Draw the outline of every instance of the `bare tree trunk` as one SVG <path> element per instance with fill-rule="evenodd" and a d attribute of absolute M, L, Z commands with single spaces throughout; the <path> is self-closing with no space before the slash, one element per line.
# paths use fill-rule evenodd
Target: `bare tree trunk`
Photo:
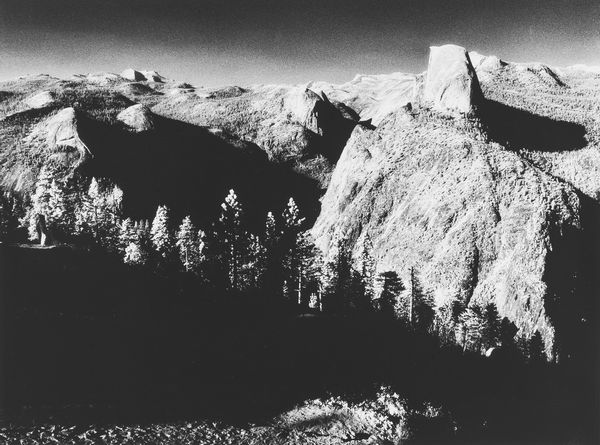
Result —
<path fill-rule="evenodd" d="M 41 246 L 46 246 L 47 244 L 47 240 L 48 236 L 47 233 L 47 229 L 45 217 L 44 215 L 40 215 L 39 214 L 37 227 Z"/>
<path fill-rule="evenodd" d="M 302 265 L 300 264 L 298 268 L 298 305 L 301 305 L 302 301 L 301 302 L 302 296 Z"/>
<path fill-rule="evenodd" d="M 412 327 L 413 324 L 413 314 L 414 286 L 414 270 L 415 269 L 411 268 L 411 286 L 409 304 L 409 322 Z"/>

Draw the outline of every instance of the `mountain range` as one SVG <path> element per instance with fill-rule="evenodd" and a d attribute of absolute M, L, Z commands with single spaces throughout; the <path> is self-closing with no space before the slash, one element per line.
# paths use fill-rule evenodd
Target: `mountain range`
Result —
<path fill-rule="evenodd" d="M 406 280 L 413 269 L 440 307 L 457 299 L 468 305 L 495 302 L 500 314 L 511 320 L 526 339 L 540 331 L 549 356 L 569 353 L 573 339 L 586 334 L 598 262 L 598 214 L 600 194 L 600 70 L 583 66 L 557 68 L 538 63 L 514 63 L 472 52 L 453 44 L 431 48 L 427 72 L 417 74 L 358 75 L 344 85 L 318 81 L 300 85 L 233 86 L 211 89 L 171 80 L 153 71 L 125 70 L 122 74 L 98 73 L 60 79 L 43 74 L 0 83 L 0 179 L 3 190 L 26 196 L 32 192 L 39 168 L 51 159 L 63 165 L 65 171 L 112 178 L 124 191 L 125 214 L 147 219 L 159 204 L 168 204 L 179 217 L 191 212 L 202 224 L 213 219 L 227 190 L 234 187 L 249 211 L 248 217 L 258 227 L 268 210 L 281 208 L 288 197 L 293 195 L 308 218 L 317 245 L 327 256 L 335 239 L 345 238 L 356 256 L 367 234 L 372 239 L 378 271 L 393 270 Z"/>

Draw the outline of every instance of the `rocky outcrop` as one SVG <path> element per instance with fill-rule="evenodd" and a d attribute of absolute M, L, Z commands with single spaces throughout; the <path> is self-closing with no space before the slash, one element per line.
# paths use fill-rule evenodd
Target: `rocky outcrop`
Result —
<path fill-rule="evenodd" d="M 141 104 L 136 104 L 124 110 L 117 115 L 117 119 L 127 126 L 127 128 L 134 132 L 141 132 L 151 130 L 154 128 L 154 117 L 152 113 L 148 108 Z"/>
<path fill-rule="evenodd" d="M 454 45 L 445 45 L 439 47 L 431 46 L 429 60 L 423 92 L 423 101 L 433 106 L 438 111 L 447 112 L 470 113 L 480 102 L 482 97 L 478 79 L 468 54 L 464 48 Z"/>
<path fill-rule="evenodd" d="M 43 108 L 52 105 L 55 101 L 55 100 L 51 92 L 47 91 L 43 91 L 30 97 L 26 99 L 25 103 L 31 108 L 37 109 L 38 108 Z"/>
<path fill-rule="evenodd" d="M 496 56 L 486 56 L 472 50 L 469 55 L 472 65 L 477 72 L 481 71 L 489 71 L 498 70 L 502 68 L 508 64 Z"/>
<path fill-rule="evenodd" d="M 60 111 L 38 127 L 38 131 L 44 132 L 47 145 L 50 147 L 65 147 L 75 149 L 83 156 L 91 155 L 91 152 L 80 136 L 78 126 L 78 116 L 75 110 L 71 107 L 60 110 Z"/>
<path fill-rule="evenodd" d="M 125 70 L 121 73 L 121 77 L 128 80 L 136 82 L 139 81 L 146 81 L 151 82 L 164 83 L 166 79 L 155 71 L 147 70 L 149 71 L 138 71 L 131 68 Z"/>
<path fill-rule="evenodd" d="M 416 101 L 419 81 L 418 76 L 412 74 L 395 73 L 380 75 L 357 75 L 352 81 L 338 85 L 322 82 L 313 82 L 308 86 L 318 91 L 324 91 L 334 103 L 343 104 L 342 108 L 348 107 L 356 113 L 361 121 L 369 121 L 376 126 L 389 114 L 400 109 L 410 103 Z"/>
<path fill-rule="evenodd" d="M 130 68 L 125 70 L 121 73 L 121 77 L 131 81 L 141 81 L 146 80 L 145 76 L 140 72 L 136 70 Z"/>
<path fill-rule="evenodd" d="M 159 83 L 163 83 L 166 81 L 165 77 L 161 76 L 157 71 L 151 70 L 147 70 L 141 72 L 144 77 L 146 81 Z"/>

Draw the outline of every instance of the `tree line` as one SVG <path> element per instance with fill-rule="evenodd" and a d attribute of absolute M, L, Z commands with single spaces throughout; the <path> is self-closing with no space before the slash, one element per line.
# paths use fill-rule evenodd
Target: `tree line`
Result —
<path fill-rule="evenodd" d="M 34 191 L 25 206 L 19 223 L 26 229 L 30 240 L 38 240 L 42 245 L 60 240 L 68 240 L 77 244 L 95 245 L 120 257 L 124 263 L 134 268 L 150 269 L 162 274 L 183 273 L 193 277 L 214 288 L 234 293 L 257 292 L 269 298 L 308 310 L 337 315 L 370 314 L 401 322 L 414 331 L 437 336 L 444 344 L 461 346 L 463 350 L 484 353 L 498 347 L 517 350 L 534 361 L 545 355 L 542 337 L 537 331 L 529 341 L 522 337 L 515 339 L 516 327 L 506 318 L 501 318 L 495 305 L 491 303 L 483 307 L 456 299 L 436 308 L 432 294 L 421 282 L 417 271 L 411 267 L 405 284 L 396 271 L 378 271 L 371 238 L 367 234 L 360 239 L 353 250 L 342 233 L 335 233 L 326 257 L 316 246 L 294 198 L 290 198 L 280 216 L 268 211 L 261 231 L 249 231 L 243 206 L 234 190 L 230 190 L 220 206 L 220 216 L 209 227 L 199 228 L 188 214 L 179 222 L 173 221 L 168 206 L 159 205 L 152 220 L 134 220 L 122 214 L 123 191 L 108 180 L 93 178 L 89 180 L 71 175 L 60 179 L 60 172 L 45 165 L 39 172 Z M 15 203 L 4 197 L 0 204 L 0 236 L 5 236 L 14 219 Z"/>

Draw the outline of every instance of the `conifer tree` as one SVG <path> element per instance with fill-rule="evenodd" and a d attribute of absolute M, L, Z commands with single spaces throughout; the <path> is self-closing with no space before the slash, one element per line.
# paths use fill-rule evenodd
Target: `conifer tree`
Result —
<path fill-rule="evenodd" d="M 180 260 L 186 272 L 190 272 L 198 269 L 200 261 L 200 256 L 198 232 L 192 221 L 190 216 L 186 216 L 179 227 L 176 237 L 176 242 L 175 244 L 178 250 Z"/>
<path fill-rule="evenodd" d="M 281 234 L 276 221 L 275 217 L 272 212 L 268 212 L 265 223 L 263 244 L 264 248 L 265 266 L 263 285 L 263 289 L 269 296 L 273 297 L 281 291 L 282 287 L 283 274 L 280 244 Z"/>
<path fill-rule="evenodd" d="M 506 316 L 501 320 L 500 327 L 500 334 L 499 332 L 500 345 L 506 350 L 513 352 L 516 346 L 515 335 L 518 329 Z"/>
<path fill-rule="evenodd" d="M 51 169 L 47 166 L 43 166 L 40 171 L 37 180 L 35 190 L 31 198 L 31 206 L 24 220 L 28 230 L 28 235 L 31 240 L 39 240 L 42 245 L 46 245 L 46 237 L 51 234 L 57 227 L 57 219 L 64 217 L 65 210 L 64 205 L 64 197 L 57 182 L 54 179 L 54 175 Z"/>
<path fill-rule="evenodd" d="M 303 259 L 302 258 L 301 245 L 305 240 L 300 230 L 304 220 L 300 215 L 300 211 L 293 198 L 290 198 L 282 215 L 283 223 L 283 227 L 282 240 L 284 252 L 283 259 L 283 277 L 286 284 L 284 295 L 288 300 L 300 300 L 298 293 L 301 293 L 302 283 L 302 275 L 301 271 Z M 291 294 L 294 293 L 295 297 Z"/>
<path fill-rule="evenodd" d="M 482 338 L 483 324 L 484 322 L 482 310 L 479 306 L 473 305 L 475 306 L 470 306 L 461 314 L 460 319 L 464 331 L 463 346 L 463 350 L 477 351 L 481 351 L 482 341 L 481 343 Z"/>
<path fill-rule="evenodd" d="M 126 247 L 124 253 L 124 263 L 129 265 L 140 266 L 147 264 L 149 258 L 147 252 L 139 242 L 130 242 Z"/>
<path fill-rule="evenodd" d="M 10 212 L 8 208 L 7 203 L 5 199 L 0 199 L 0 240 L 2 241 L 6 240 L 9 234 L 9 230 Z M 2 195 L 0 198 L 5 198 Z"/>
<path fill-rule="evenodd" d="M 411 282 L 411 287 L 409 297 L 409 319 L 412 326 L 419 331 L 428 332 L 432 327 L 435 314 L 433 306 L 433 300 L 429 293 L 424 290 L 418 278 L 415 273 L 413 268 L 411 268 L 410 278 Z"/>
<path fill-rule="evenodd" d="M 221 214 L 216 235 L 218 244 L 222 246 L 221 255 L 223 259 L 222 263 L 225 268 L 227 277 L 227 288 L 235 290 L 241 290 L 240 270 L 243 259 L 246 254 L 246 242 L 245 233 L 242 226 L 243 209 L 233 189 L 231 189 L 225 200 L 221 205 Z"/>
<path fill-rule="evenodd" d="M 485 350 L 497 346 L 500 339 L 500 319 L 496 305 L 493 302 L 486 305 L 483 312 L 483 320 L 482 343 Z"/>
<path fill-rule="evenodd" d="M 346 312 L 349 306 L 350 294 L 350 290 L 352 275 L 351 257 L 344 238 L 339 233 L 334 235 L 328 261 L 324 265 L 323 271 L 324 305 L 326 311 L 334 313 L 342 313 Z"/>
<path fill-rule="evenodd" d="M 370 237 L 367 233 L 363 240 L 362 247 L 360 253 L 360 274 L 363 282 L 364 294 L 369 303 L 369 305 L 374 297 L 375 275 L 376 270 L 374 257 L 373 256 L 373 245 Z"/>
<path fill-rule="evenodd" d="M 98 244 L 112 250 L 113 249 L 123 248 L 119 238 L 120 234 L 121 212 L 123 193 L 121 189 L 115 185 L 111 186 L 106 184 L 102 185 L 98 179 L 92 178 L 86 194 L 80 195 L 76 208 L 75 223 L 75 233 L 87 236 L 91 238 Z"/>
<path fill-rule="evenodd" d="M 249 234 L 248 251 L 248 260 L 244 267 L 244 274 L 247 287 L 255 289 L 262 288 L 264 282 L 267 265 L 266 249 L 263 243 L 259 237 L 253 234 Z"/>
<path fill-rule="evenodd" d="M 372 300 L 369 296 L 365 288 L 365 281 L 363 275 L 357 271 L 353 269 L 350 284 L 350 292 L 349 296 L 352 309 L 358 313 L 364 314 L 370 312 L 371 308 Z"/>
<path fill-rule="evenodd" d="M 378 307 L 381 314 L 388 318 L 396 318 L 396 308 L 398 300 L 402 291 L 405 290 L 403 283 L 397 273 L 393 271 L 386 271 L 379 274 L 377 278 L 378 285 L 381 290 L 378 300 Z"/>
<path fill-rule="evenodd" d="M 198 243 L 197 250 L 198 248 L 198 258 L 200 263 L 202 264 L 206 259 L 207 237 L 206 233 L 202 230 L 198 230 L 196 238 Z"/>
<path fill-rule="evenodd" d="M 541 363 L 545 362 L 547 358 L 546 356 L 543 339 L 539 331 L 535 331 L 529 342 L 529 359 L 531 363 Z"/>
<path fill-rule="evenodd" d="M 321 265 L 320 262 L 321 253 L 316 247 L 311 236 L 307 231 L 297 233 L 295 243 L 296 261 L 294 265 L 295 269 L 295 275 L 294 279 L 295 285 L 295 290 L 298 304 L 303 304 L 307 301 L 310 292 L 318 289 L 318 283 L 320 276 Z"/>
<path fill-rule="evenodd" d="M 287 205 L 283 213 L 284 229 L 285 232 L 291 232 L 294 234 L 299 231 L 301 227 L 305 220 L 305 218 L 301 217 L 299 209 L 292 197 L 290 197 L 288 201 Z"/>
<path fill-rule="evenodd" d="M 456 338 L 455 331 L 460 313 L 454 314 L 454 307 L 458 301 L 456 300 L 450 300 L 445 303 L 437 310 L 435 320 L 435 326 L 437 334 L 443 344 L 449 345 L 456 343 Z"/>
<path fill-rule="evenodd" d="M 150 233 L 152 244 L 154 249 L 163 260 L 168 259 L 173 251 L 173 240 L 169 228 L 170 221 L 169 218 L 169 211 L 167 207 L 163 205 L 159 205 L 152 223 Z"/>
<path fill-rule="evenodd" d="M 119 234 L 118 238 L 119 242 L 119 249 L 124 253 L 126 248 L 132 243 L 136 242 L 138 238 L 137 231 L 130 217 L 122 221 L 119 227 Z"/>
<path fill-rule="evenodd" d="M 277 243 L 279 238 L 279 234 L 277 228 L 277 224 L 274 216 L 272 212 L 268 212 L 265 224 L 265 240 L 264 244 L 267 249 L 273 249 Z"/>

